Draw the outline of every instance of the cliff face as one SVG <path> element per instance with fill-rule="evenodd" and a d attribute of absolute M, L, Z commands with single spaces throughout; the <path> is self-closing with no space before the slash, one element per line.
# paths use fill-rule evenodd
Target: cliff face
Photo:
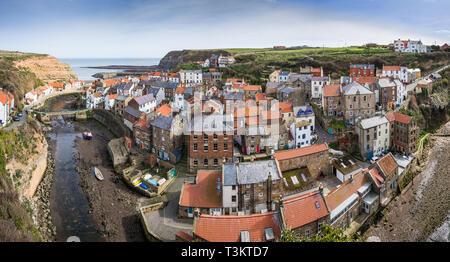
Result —
<path fill-rule="evenodd" d="M 16 68 L 20 69 L 24 68 L 29 71 L 35 74 L 37 78 L 45 82 L 67 81 L 77 79 L 77 75 L 74 73 L 69 65 L 61 62 L 52 56 L 42 56 L 38 57 L 34 57 L 28 58 L 24 60 L 16 61 L 14 64 Z"/>
<path fill-rule="evenodd" d="M 165 55 L 161 60 L 159 64 L 159 68 L 166 70 L 170 70 L 182 65 L 204 60 L 210 57 L 214 54 L 218 55 L 221 54 L 225 56 L 230 54 L 226 51 L 222 50 L 184 50 L 180 51 L 172 51 Z"/>

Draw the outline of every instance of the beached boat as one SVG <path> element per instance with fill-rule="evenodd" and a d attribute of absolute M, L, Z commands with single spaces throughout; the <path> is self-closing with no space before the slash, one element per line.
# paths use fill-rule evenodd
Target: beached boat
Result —
<path fill-rule="evenodd" d="M 87 140 L 91 140 L 93 137 L 93 136 L 91 132 L 84 132 L 83 134 L 83 138 Z"/>
<path fill-rule="evenodd" d="M 94 167 L 94 173 L 97 179 L 102 180 L 104 180 L 104 178 L 100 170 L 96 167 Z"/>

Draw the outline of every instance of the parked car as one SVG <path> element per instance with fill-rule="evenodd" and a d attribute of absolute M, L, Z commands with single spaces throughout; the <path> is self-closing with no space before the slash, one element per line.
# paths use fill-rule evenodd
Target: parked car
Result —
<path fill-rule="evenodd" d="M 12 118 L 14 119 L 12 120 L 16 121 L 20 121 L 20 118 L 17 116 L 16 116 Z"/>
<path fill-rule="evenodd" d="M 22 117 L 23 115 L 22 111 L 21 113 L 20 111 L 18 114 L 19 117 Z"/>

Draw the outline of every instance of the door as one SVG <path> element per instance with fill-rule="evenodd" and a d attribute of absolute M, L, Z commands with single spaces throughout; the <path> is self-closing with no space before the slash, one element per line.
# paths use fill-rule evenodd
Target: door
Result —
<path fill-rule="evenodd" d="M 188 217 L 191 218 L 193 217 L 193 209 L 194 208 L 190 207 L 188 209 Z"/>

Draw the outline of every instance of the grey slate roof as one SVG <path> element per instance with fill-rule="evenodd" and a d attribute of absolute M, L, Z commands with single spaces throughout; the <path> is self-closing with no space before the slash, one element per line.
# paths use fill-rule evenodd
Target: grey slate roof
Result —
<path fill-rule="evenodd" d="M 233 162 L 233 164 L 228 163 L 224 165 L 223 170 L 223 182 L 224 186 L 230 186 L 237 185 L 237 181 L 236 166 Z"/>
<path fill-rule="evenodd" d="M 281 71 L 279 74 L 279 76 L 287 76 L 291 73 L 288 71 Z"/>
<path fill-rule="evenodd" d="M 151 93 L 143 96 L 142 96 L 134 98 L 134 100 L 139 104 L 137 105 L 142 105 L 150 102 L 155 100 L 155 97 Z"/>
<path fill-rule="evenodd" d="M 276 88 L 281 85 L 280 83 L 276 82 L 267 82 L 266 87 L 269 88 Z"/>
<path fill-rule="evenodd" d="M 329 80 L 328 76 L 324 76 L 322 77 L 312 77 L 311 80 L 314 81 L 329 81 Z"/>
<path fill-rule="evenodd" d="M 118 95 L 115 100 L 124 101 L 128 98 L 127 96 L 119 95 Z"/>
<path fill-rule="evenodd" d="M 155 81 L 151 83 L 152 88 L 153 87 L 166 88 L 171 88 L 175 89 L 177 88 L 179 84 L 177 83 L 169 82 L 159 81 Z"/>
<path fill-rule="evenodd" d="M 246 162 L 242 162 L 237 165 L 237 172 L 238 184 L 242 185 L 243 184 L 252 184 L 259 183 L 267 181 L 268 175 L 270 171 L 273 180 L 281 179 L 281 175 L 278 171 L 275 160 L 263 160 L 265 161 Z"/>
<path fill-rule="evenodd" d="M 142 113 L 141 111 L 137 110 L 130 106 L 127 106 L 125 110 L 125 112 L 131 115 L 136 118 L 140 118 L 140 117 Z"/>
<path fill-rule="evenodd" d="M 360 122 L 361 126 L 363 129 L 367 129 L 384 124 L 389 123 L 388 119 L 384 116 L 375 116 L 375 117 L 363 119 Z"/>
<path fill-rule="evenodd" d="M 157 88 L 148 88 L 148 94 L 153 94 L 154 97 L 156 97 L 158 93 L 161 89 Z"/>
<path fill-rule="evenodd" d="M 171 127 L 173 122 L 173 119 L 169 117 L 162 116 L 158 116 L 151 124 L 151 125 L 164 130 L 170 130 Z"/>
<path fill-rule="evenodd" d="M 191 132 L 215 132 L 219 133 L 228 132 L 233 132 L 234 130 L 232 125 L 233 119 L 232 115 L 213 114 L 209 115 L 194 116 L 191 120 L 189 128 Z"/>
<path fill-rule="evenodd" d="M 283 93 L 289 94 L 295 91 L 295 89 L 291 87 L 282 87 L 278 89 L 278 92 Z"/>
<path fill-rule="evenodd" d="M 364 64 L 353 64 L 349 67 L 352 68 L 368 69 L 373 69 L 375 68 L 374 64 L 368 64 L 370 65 Z"/>
<path fill-rule="evenodd" d="M 244 100 L 244 93 L 242 92 L 227 92 L 225 93 L 224 94 L 224 99 L 227 100 Z"/>
<path fill-rule="evenodd" d="M 359 90 L 359 94 L 374 94 L 370 90 L 358 83 L 359 82 L 354 81 L 347 85 L 342 88 L 343 90 L 344 95 L 355 95 Z"/>

